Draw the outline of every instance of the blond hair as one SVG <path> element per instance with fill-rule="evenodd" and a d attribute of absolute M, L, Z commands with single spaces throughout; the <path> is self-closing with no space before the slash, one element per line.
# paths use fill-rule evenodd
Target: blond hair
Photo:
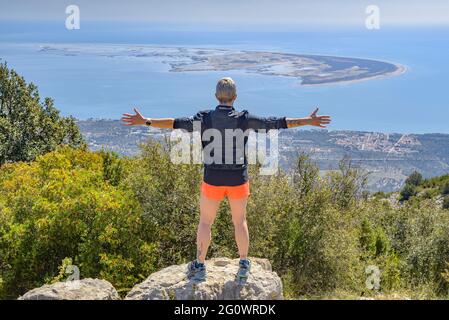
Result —
<path fill-rule="evenodd" d="M 236 87 L 235 83 L 233 79 L 229 77 L 226 77 L 219 80 L 216 86 L 216 97 L 219 101 L 221 103 L 229 103 L 233 101 L 236 97 L 237 96 Z"/>

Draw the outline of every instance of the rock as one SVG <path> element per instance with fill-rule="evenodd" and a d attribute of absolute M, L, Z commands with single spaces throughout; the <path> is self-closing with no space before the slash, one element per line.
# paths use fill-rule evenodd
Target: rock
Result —
<path fill-rule="evenodd" d="M 56 283 L 49 285 L 43 285 L 43 286 L 29 291 L 19 298 L 19 300 L 118 300 L 120 298 L 116 290 L 108 281 L 96 279 L 86 278 L 86 279 Z"/>
<path fill-rule="evenodd" d="M 282 288 L 282 282 L 278 275 L 272 271 L 270 262 L 265 259 L 251 258 L 252 263 L 251 274 L 247 281 L 244 285 L 239 285 L 235 280 L 235 276 L 238 269 L 238 259 L 217 258 L 206 261 L 207 275 L 206 280 L 202 282 L 188 280 L 186 276 L 187 264 L 171 266 L 152 274 L 143 282 L 135 286 L 128 294 L 125 299 L 130 300 L 216 300 L 221 300 L 225 299 L 234 300 L 240 300 L 247 299 L 254 300 L 283 299 Z"/>

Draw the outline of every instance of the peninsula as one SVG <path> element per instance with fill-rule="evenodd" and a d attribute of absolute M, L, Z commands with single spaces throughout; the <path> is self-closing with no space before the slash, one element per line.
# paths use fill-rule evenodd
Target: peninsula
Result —
<path fill-rule="evenodd" d="M 376 78 L 398 75 L 406 70 L 404 66 L 396 63 L 359 58 L 304 54 L 224 49 L 139 45 L 125 45 L 71 44 L 41 45 L 39 51 L 44 53 L 68 55 L 73 56 L 85 54 L 95 55 L 113 58 L 133 58 L 151 62 L 159 62 L 168 66 L 168 72 L 241 71 L 263 75 L 290 77 L 297 78 L 301 85 L 324 85 L 348 82 L 356 82 Z"/>

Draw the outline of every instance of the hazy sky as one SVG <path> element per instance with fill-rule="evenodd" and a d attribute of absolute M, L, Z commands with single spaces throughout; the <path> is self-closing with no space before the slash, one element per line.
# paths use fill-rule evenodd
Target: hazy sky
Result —
<path fill-rule="evenodd" d="M 67 5 L 74 4 L 79 6 L 81 13 L 81 19 L 92 20 L 165 22 L 198 23 L 214 23 L 221 24 L 226 30 L 226 22 L 234 24 L 266 24 L 347 25 L 363 24 L 366 17 L 365 9 L 369 5 L 377 5 L 380 10 L 382 24 L 419 25 L 449 25 L 449 0 L 373 0 L 369 1 L 361 0 L 323 0 L 319 1 L 285 0 L 126 0 L 5 0 L 0 0 L 0 20 L 53 20 L 66 19 L 65 9 Z"/>

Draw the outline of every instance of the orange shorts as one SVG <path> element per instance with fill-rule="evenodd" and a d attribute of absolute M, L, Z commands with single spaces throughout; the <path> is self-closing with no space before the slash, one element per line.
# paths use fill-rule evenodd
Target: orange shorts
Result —
<path fill-rule="evenodd" d="M 201 185 L 201 191 L 204 196 L 210 199 L 217 200 L 222 200 L 226 195 L 230 199 L 239 199 L 244 198 L 249 196 L 250 192 L 249 185 L 249 181 L 241 185 L 235 186 L 216 186 L 208 184 L 203 181 Z"/>

